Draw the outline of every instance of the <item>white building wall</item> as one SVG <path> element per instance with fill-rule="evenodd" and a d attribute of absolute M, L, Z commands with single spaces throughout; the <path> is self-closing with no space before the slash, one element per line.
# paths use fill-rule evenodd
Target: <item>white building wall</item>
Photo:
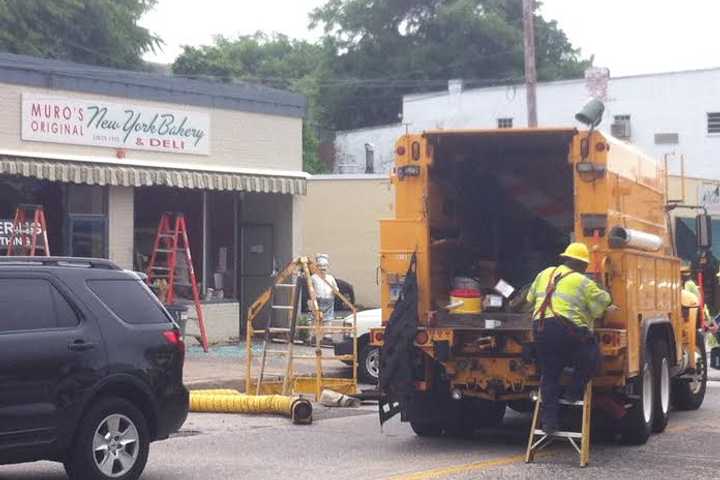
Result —
<path fill-rule="evenodd" d="M 671 155 L 671 172 L 678 174 L 681 154 L 686 157 L 686 175 L 707 178 L 720 178 L 720 134 L 707 134 L 707 112 L 720 112 L 720 69 L 703 70 L 614 78 L 609 79 L 605 116 L 599 130 L 609 132 L 614 115 L 630 115 L 631 133 L 630 141 L 646 152 L 661 160 L 666 154 Z M 513 118 L 513 127 L 527 127 L 526 92 L 523 85 L 465 90 L 458 94 L 450 94 L 446 91 L 433 93 L 405 96 L 403 103 L 403 123 L 407 124 L 410 132 L 419 132 L 430 129 L 471 128 L 497 128 L 497 118 Z M 544 83 L 538 85 L 538 119 L 541 127 L 581 126 L 574 119 L 575 114 L 589 97 L 585 79 Z M 364 161 L 364 142 L 374 143 L 382 151 L 391 151 L 395 141 L 403 129 L 382 128 L 343 132 L 339 137 L 339 145 L 344 152 L 361 152 Z M 655 145 L 655 135 L 659 133 L 678 133 L 680 143 L 673 145 Z"/>
<path fill-rule="evenodd" d="M 364 174 L 366 163 L 366 144 L 372 144 L 374 151 L 374 173 L 388 172 L 391 168 L 394 161 L 394 149 L 395 141 L 405 132 L 405 127 L 399 124 L 368 128 L 336 133 L 335 144 L 335 160 L 334 173 L 345 174 Z"/>

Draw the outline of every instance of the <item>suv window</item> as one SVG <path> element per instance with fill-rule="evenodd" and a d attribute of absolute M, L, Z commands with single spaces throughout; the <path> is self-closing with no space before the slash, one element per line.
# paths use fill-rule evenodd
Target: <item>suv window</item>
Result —
<path fill-rule="evenodd" d="M 140 281 L 128 279 L 129 280 L 92 280 L 88 281 L 89 288 L 109 310 L 122 320 L 130 324 L 148 324 L 169 323 L 170 319 L 166 315 L 154 294 Z"/>
<path fill-rule="evenodd" d="M 66 300 L 49 281 L 42 279 L 14 278 L 1 278 L 0 283 L 0 332 L 45 329 L 61 327 L 72 327 L 79 323 L 78 316 Z"/>

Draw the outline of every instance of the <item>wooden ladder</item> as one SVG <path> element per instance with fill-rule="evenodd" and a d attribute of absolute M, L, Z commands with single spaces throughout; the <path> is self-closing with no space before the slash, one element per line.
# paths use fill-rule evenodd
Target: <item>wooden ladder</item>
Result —
<path fill-rule="evenodd" d="M 560 431 L 548 433 L 538 427 L 542 402 L 540 394 L 537 394 L 532 422 L 530 430 L 526 456 L 526 463 L 530 463 L 534 461 L 535 454 L 550 444 L 557 439 L 567 439 L 580 456 L 580 466 L 584 467 L 589 463 L 590 447 L 590 430 L 591 412 L 592 382 L 588 382 L 584 395 L 583 400 L 575 402 L 569 402 L 561 399 L 559 404 L 575 407 L 582 407 L 582 423 L 580 432 L 564 431 Z"/>

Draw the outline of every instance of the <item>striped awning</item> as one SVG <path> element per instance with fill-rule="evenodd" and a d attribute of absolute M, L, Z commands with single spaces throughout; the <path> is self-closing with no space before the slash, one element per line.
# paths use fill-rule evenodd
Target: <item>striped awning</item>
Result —
<path fill-rule="evenodd" d="M 184 169 L 144 167 L 126 165 L 80 162 L 71 162 L 0 155 L 0 174 L 26 177 L 49 181 L 94 185 L 103 185 L 133 187 L 161 186 L 188 189 L 215 190 L 302 195 L 307 193 L 307 178 L 284 175 L 203 171 Z"/>

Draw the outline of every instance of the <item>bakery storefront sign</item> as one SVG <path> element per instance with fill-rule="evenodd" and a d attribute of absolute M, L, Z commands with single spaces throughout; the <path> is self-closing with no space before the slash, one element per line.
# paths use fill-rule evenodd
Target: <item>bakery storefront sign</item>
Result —
<path fill-rule="evenodd" d="M 127 104 L 121 104 L 25 93 L 22 96 L 22 140 L 103 147 L 205 155 L 210 155 L 209 138 L 210 119 L 208 114 L 203 112 L 174 110 Z"/>

